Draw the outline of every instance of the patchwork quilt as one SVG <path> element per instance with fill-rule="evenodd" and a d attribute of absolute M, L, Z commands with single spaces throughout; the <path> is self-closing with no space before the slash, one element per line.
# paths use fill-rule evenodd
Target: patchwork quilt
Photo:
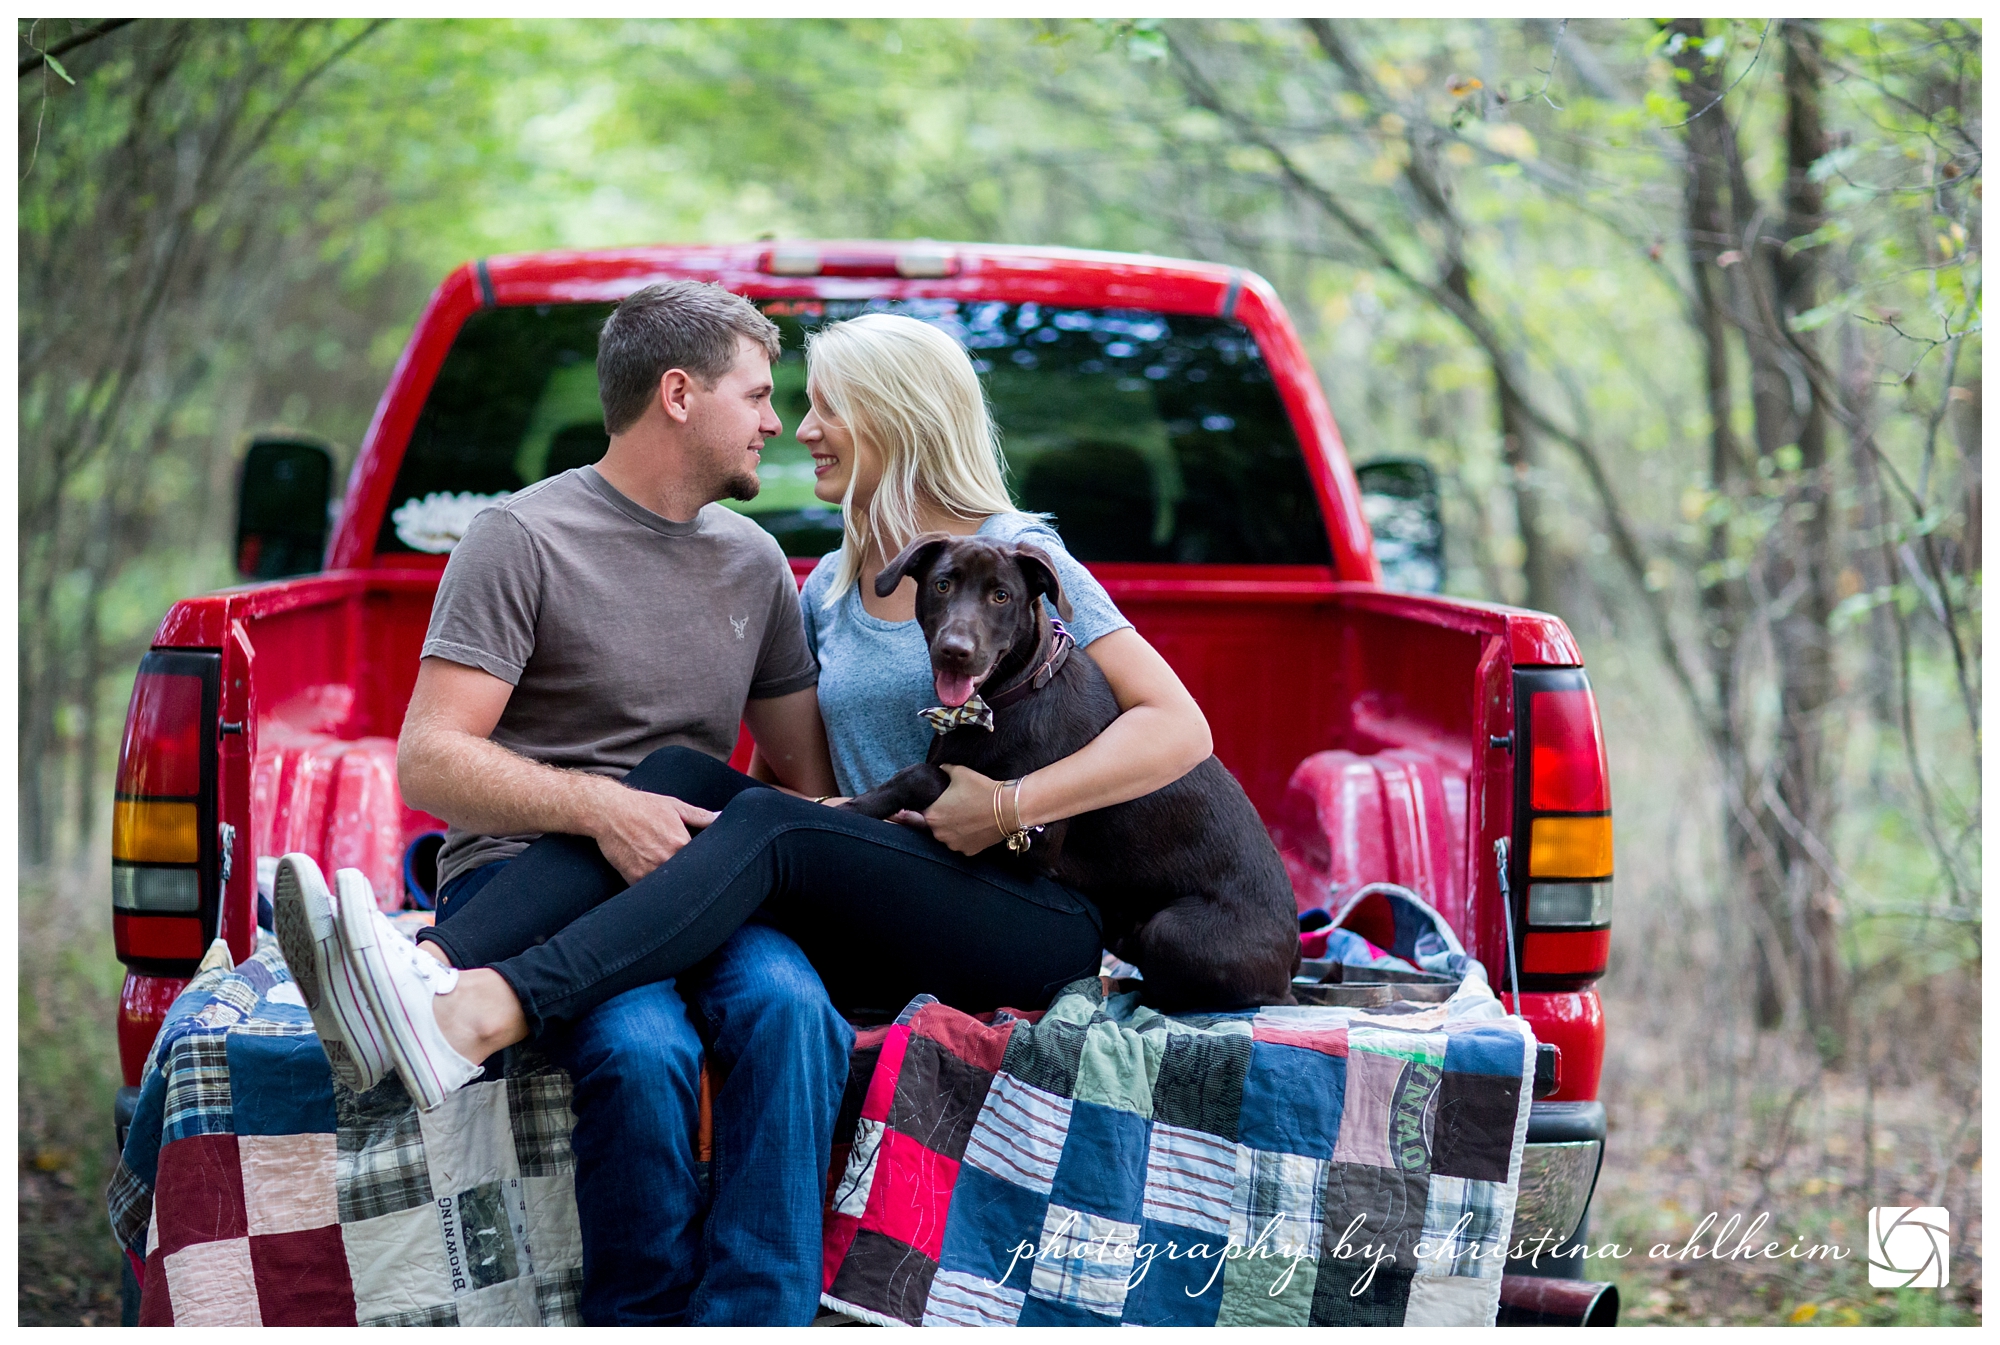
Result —
<path fill-rule="evenodd" d="M 1525 1023 L 1505 1016 L 1476 965 L 1446 1003 L 1369 1009 L 1305 1008 L 1166 1019 L 1094 979 L 1075 983 L 1044 1014 L 970 1017 L 921 996 L 891 1025 L 858 1034 L 824 1231 L 824 1304 L 878 1324 L 1491 1324 L 1513 1214 L 1532 1088 L 1534 1043 Z M 203 970 L 175 1002 L 149 1060 L 131 1133 L 107 1194 L 114 1232 L 143 1269 L 142 1325 L 577 1324 L 581 1279 L 567 1075 L 517 1047 L 504 1077 L 472 1083 L 434 1113 L 419 1114 L 393 1076 L 365 1095 L 337 1088 L 275 941 L 264 935 L 250 960 Z M 1384 925 L 1377 956 L 1420 957 L 1400 918 Z"/>
<path fill-rule="evenodd" d="M 1532 1097 L 1535 1040 L 1524 1021 L 1507 1017 L 1476 969 L 1446 1003 L 1370 1009 L 1302 1007 L 1203 1017 L 1164 1018 L 1094 979 L 1074 983 L 1035 1021 L 1005 1013 L 978 1020 L 922 997 L 883 1035 L 824 1232 L 824 1305 L 880 1325 L 1489 1325 L 1494 1323 Z"/>
<path fill-rule="evenodd" d="M 504 1079 L 471 1083 L 437 1111 L 420 1115 L 393 1076 L 363 1095 L 336 1088 L 307 1012 L 273 939 L 265 934 L 256 953 L 239 966 L 203 971 L 176 1000 L 147 1065 L 133 1126 L 107 1197 L 120 1244 L 144 1263 L 141 1325 L 577 1325 L 582 1258 L 573 1191 L 569 1078 L 547 1062 L 518 1054 Z"/>

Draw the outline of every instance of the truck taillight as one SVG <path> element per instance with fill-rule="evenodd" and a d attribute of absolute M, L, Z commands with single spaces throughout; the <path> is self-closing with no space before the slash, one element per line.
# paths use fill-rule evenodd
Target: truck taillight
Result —
<path fill-rule="evenodd" d="M 1568 989 L 1601 975 L 1608 959 L 1613 871 L 1613 838 L 1607 761 L 1601 724 L 1585 672 L 1580 668 L 1516 670 L 1517 782 L 1514 892 L 1521 893 L 1514 915 L 1520 931 L 1519 971 L 1526 989 Z"/>
<path fill-rule="evenodd" d="M 112 891 L 114 942 L 117 955 L 126 964 L 155 974 L 187 975 L 215 935 L 219 902 L 219 853 L 216 811 L 216 735 L 220 656 L 213 653 L 157 650 L 146 654 L 137 673 L 118 768 L 112 830 Z"/>

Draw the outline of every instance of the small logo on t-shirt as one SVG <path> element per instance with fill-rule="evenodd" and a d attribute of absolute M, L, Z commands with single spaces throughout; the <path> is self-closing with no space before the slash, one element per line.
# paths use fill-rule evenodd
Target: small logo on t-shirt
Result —
<path fill-rule="evenodd" d="M 731 616 L 729 619 L 734 630 L 737 640 L 744 640 L 748 618 Z"/>

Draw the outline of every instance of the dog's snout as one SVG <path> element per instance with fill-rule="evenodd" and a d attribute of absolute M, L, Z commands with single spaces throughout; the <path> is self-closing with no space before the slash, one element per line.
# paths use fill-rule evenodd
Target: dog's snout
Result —
<path fill-rule="evenodd" d="M 940 632 L 934 646 L 936 653 L 954 662 L 962 663 L 971 659 L 976 654 L 976 643 L 971 634 L 961 629 L 948 629 Z"/>

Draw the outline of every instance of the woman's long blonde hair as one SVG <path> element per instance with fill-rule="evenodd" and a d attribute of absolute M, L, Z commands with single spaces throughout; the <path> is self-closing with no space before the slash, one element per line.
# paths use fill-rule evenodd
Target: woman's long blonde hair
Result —
<path fill-rule="evenodd" d="M 945 332 L 908 316 L 873 313 L 826 326 L 807 336 L 809 383 L 822 407 L 846 425 L 858 445 L 867 443 L 882 459 L 882 479 L 865 511 L 852 507 L 855 473 L 842 500 L 843 540 L 840 559 L 825 605 L 831 607 L 855 584 L 869 547 L 878 545 L 886 562 L 919 532 L 918 506 L 927 502 L 965 519 L 1013 511 L 1005 485 L 999 438 L 968 354 Z"/>

